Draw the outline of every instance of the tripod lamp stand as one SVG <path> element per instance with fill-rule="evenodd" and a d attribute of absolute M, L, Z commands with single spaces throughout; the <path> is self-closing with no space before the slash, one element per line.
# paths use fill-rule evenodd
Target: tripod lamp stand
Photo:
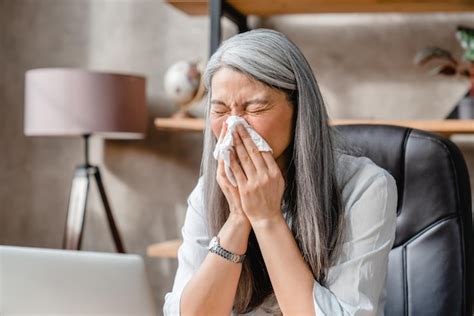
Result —
<path fill-rule="evenodd" d="M 85 147 L 85 158 L 84 163 L 76 167 L 71 187 L 63 245 L 64 249 L 79 250 L 81 247 L 89 188 L 91 180 L 96 182 L 104 208 L 117 252 L 125 253 L 125 249 L 108 200 L 99 167 L 89 163 L 89 138 L 93 135 L 98 135 L 104 138 L 127 139 L 143 138 L 145 134 L 147 121 L 147 114 L 145 84 L 145 78 L 140 76 L 95 72 L 86 70 L 69 68 L 45 68 L 26 71 L 25 82 L 25 100 L 24 133 L 28 136 L 79 136 L 84 139 Z"/>

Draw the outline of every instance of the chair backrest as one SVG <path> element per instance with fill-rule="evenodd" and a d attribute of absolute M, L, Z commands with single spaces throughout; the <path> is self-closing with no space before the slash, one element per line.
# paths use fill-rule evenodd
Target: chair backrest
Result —
<path fill-rule="evenodd" d="M 471 241 L 472 237 L 471 194 L 468 171 L 461 152 L 455 144 L 446 138 L 415 129 L 384 125 L 341 125 L 336 127 L 350 144 L 361 149 L 363 155 L 368 157 L 378 165 L 390 172 L 397 182 L 398 197 L 396 239 L 389 256 L 389 265 L 386 288 L 387 292 L 385 315 L 471 315 Z"/>

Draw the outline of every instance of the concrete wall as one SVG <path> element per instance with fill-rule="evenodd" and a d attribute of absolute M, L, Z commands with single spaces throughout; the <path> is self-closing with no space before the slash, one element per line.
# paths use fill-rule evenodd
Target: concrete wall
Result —
<path fill-rule="evenodd" d="M 62 242 L 70 184 L 75 166 L 83 161 L 83 144 L 80 138 L 24 137 L 23 132 L 23 100 L 24 74 L 27 69 L 42 67 L 78 67 L 104 71 L 137 73 L 146 75 L 150 118 L 146 140 L 135 141 L 112 141 L 92 140 L 92 162 L 100 165 L 108 194 L 128 251 L 143 255 L 148 244 L 179 237 L 186 208 L 186 198 L 194 186 L 199 172 L 202 138 L 200 134 L 155 131 L 151 120 L 156 116 L 169 116 L 175 109 L 163 92 L 163 76 L 168 66 L 179 60 L 207 59 L 209 23 L 206 17 L 190 17 L 157 0 L 0 0 L 0 244 L 60 248 Z M 451 49 L 459 56 L 461 51 L 452 33 L 456 25 L 474 21 L 474 14 L 384 15 L 355 15 L 309 15 L 277 17 L 262 20 L 262 25 L 282 30 L 301 47 L 313 67 L 328 104 L 330 114 L 335 118 L 443 118 L 464 92 L 468 84 L 460 79 L 431 77 L 412 65 L 412 58 L 419 48 L 436 45 Z M 113 251 L 113 246 L 96 189 L 93 185 L 86 220 L 84 250 Z M 176 266 L 175 260 L 146 258 L 146 264 L 158 304 L 162 305 L 164 295 L 171 287 Z M 453 140 L 460 146 L 468 161 L 470 170 L 474 169 L 474 147 L 471 136 L 454 136 Z M 223 36 L 228 37 L 236 30 L 227 21 Z M 197 107 L 193 111 L 199 115 L 204 109 Z"/>

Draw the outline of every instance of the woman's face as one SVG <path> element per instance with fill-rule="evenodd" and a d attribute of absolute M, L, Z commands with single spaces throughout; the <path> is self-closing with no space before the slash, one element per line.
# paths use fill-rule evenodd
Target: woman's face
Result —
<path fill-rule="evenodd" d="M 252 126 L 255 131 L 263 137 L 273 150 L 273 156 L 281 168 L 284 166 L 286 157 L 283 154 L 291 142 L 293 131 L 292 121 L 293 107 L 287 99 L 285 92 L 273 89 L 262 83 L 252 79 L 239 72 L 227 67 L 223 67 L 214 74 L 211 84 L 212 97 L 211 100 L 210 116 L 211 128 L 216 138 L 218 138 L 223 124 L 229 116 L 234 115 L 242 117 Z"/>

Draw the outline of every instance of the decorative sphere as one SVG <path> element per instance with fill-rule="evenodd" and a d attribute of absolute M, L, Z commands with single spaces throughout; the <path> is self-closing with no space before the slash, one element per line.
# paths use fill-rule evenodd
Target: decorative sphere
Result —
<path fill-rule="evenodd" d="M 185 105 L 191 101 L 196 94 L 199 88 L 201 75 L 197 63 L 185 61 L 180 61 L 169 67 L 164 78 L 164 84 L 166 95 L 179 105 Z"/>

